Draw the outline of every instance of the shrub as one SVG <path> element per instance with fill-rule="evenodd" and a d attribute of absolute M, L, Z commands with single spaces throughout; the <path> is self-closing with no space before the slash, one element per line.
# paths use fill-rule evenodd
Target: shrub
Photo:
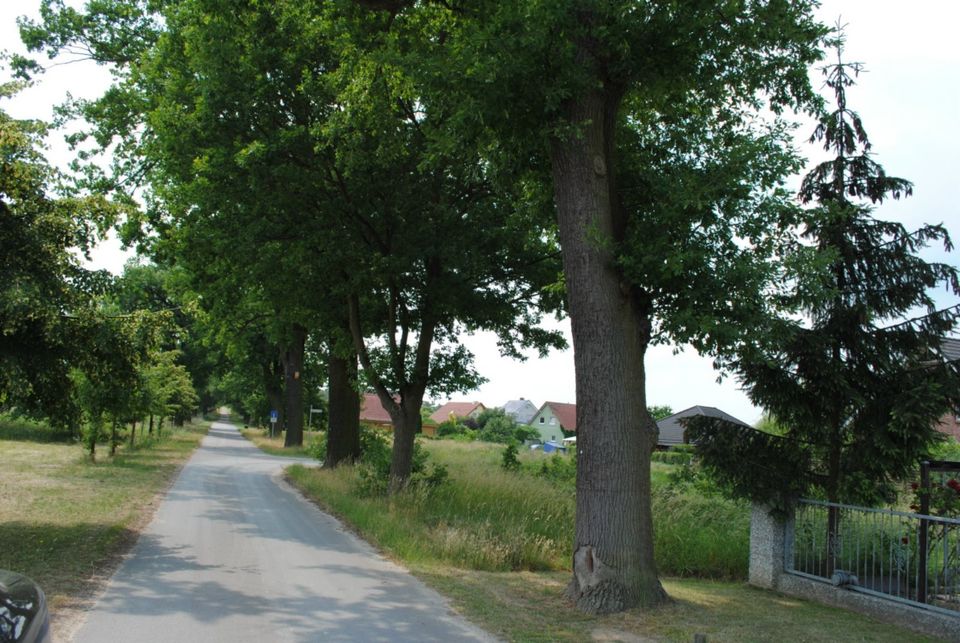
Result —
<path fill-rule="evenodd" d="M 442 422 L 438 427 L 436 434 L 437 438 L 453 437 L 464 434 L 470 431 L 470 430 L 467 426 L 453 419 Z"/>
<path fill-rule="evenodd" d="M 692 460 L 693 454 L 691 450 L 675 447 L 668 450 L 662 451 L 654 451 L 651 456 L 651 460 L 655 462 L 662 462 L 667 464 L 682 465 L 688 464 Z"/>
<path fill-rule="evenodd" d="M 539 440 L 539 432 L 535 428 L 528 425 L 517 424 L 514 435 L 515 440 L 521 443 L 531 440 Z"/>
<path fill-rule="evenodd" d="M 479 439 L 490 442 L 507 444 L 515 440 L 515 435 L 517 427 L 516 423 L 511 417 L 504 415 L 501 410 L 499 415 L 493 415 L 489 417 L 482 427 L 478 434 Z"/>
<path fill-rule="evenodd" d="M 308 445 L 306 449 L 308 455 L 322 463 L 325 459 L 326 455 L 326 448 L 327 444 L 326 437 L 326 432 L 319 432 Z"/>
<path fill-rule="evenodd" d="M 538 477 L 545 478 L 561 483 L 573 483 L 576 479 L 576 454 L 568 456 L 560 453 L 555 453 L 554 455 L 545 457 L 541 462 L 539 467 L 535 467 L 534 472 Z"/>
<path fill-rule="evenodd" d="M 386 494 L 389 484 L 392 455 L 392 448 L 390 440 L 384 432 L 365 426 L 361 426 L 360 434 L 361 452 L 360 458 L 358 492 L 362 496 L 376 496 Z M 439 486 L 448 479 L 448 472 L 443 465 L 435 464 L 428 469 L 428 453 L 417 440 L 414 444 L 411 475 L 408 485 L 412 487 L 429 488 Z"/>
<path fill-rule="evenodd" d="M 511 471 L 518 471 L 520 468 L 520 462 L 517 456 L 518 454 L 518 449 L 516 443 L 510 443 L 503 452 L 501 465 L 503 469 Z"/>

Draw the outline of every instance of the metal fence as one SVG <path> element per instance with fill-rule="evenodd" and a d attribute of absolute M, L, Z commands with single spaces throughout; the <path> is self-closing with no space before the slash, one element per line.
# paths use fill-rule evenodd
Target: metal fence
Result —
<path fill-rule="evenodd" d="M 787 548 L 786 572 L 829 581 L 839 586 L 960 616 L 960 520 L 915 513 L 873 509 L 801 499 L 796 510 L 792 541 Z"/>

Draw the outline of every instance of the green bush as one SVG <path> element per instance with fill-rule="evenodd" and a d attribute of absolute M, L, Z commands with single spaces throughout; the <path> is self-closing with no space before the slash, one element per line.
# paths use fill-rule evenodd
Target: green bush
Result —
<path fill-rule="evenodd" d="M 548 479 L 560 483 L 574 483 L 576 479 L 576 455 L 565 455 L 558 452 L 549 456 L 545 456 L 538 466 L 533 462 L 532 472 L 539 477 Z"/>
<path fill-rule="evenodd" d="M 949 438 L 935 447 L 931 451 L 931 459 L 954 461 L 960 461 L 960 442 L 953 438 Z"/>
<path fill-rule="evenodd" d="M 517 471 L 520 469 L 520 462 L 518 458 L 518 449 L 516 443 L 510 443 L 503 452 L 501 465 L 504 470 Z"/>
<path fill-rule="evenodd" d="M 361 454 L 358 470 L 359 481 L 358 492 L 361 496 L 375 496 L 384 495 L 388 491 L 392 456 L 392 443 L 385 433 L 374 428 L 362 425 L 360 432 Z M 429 488 L 439 486 L 448 479 L 448 473 L 443 465 L 435 464 L 428 469 L 428 454 L 419 441 L 414 443 L 412 461 L 411 476 L 408 483 L 410 487 Z"/>
<path fill-rule="evenodd" d="M 326 431 L 317 434 L 315 438 L 307 445 L 306 451 L 309 456 L 321 462 L 325 461 L 326 455 L 326 446 L 327 448 Z"/>
<path fill-rule="evenodd" d="M 438 425 L 436 436 L 439 438 L 447 438 L 462 435 L 472 431 L 465 425 L 455 420 L 447 420 Z"/>
<path fill-rule="evenodd" d="M 483 441 L 506 444 L 515 440 L 515 435 L 517 427 L 516 422 L 510 417 L 503 414 L 502 410 L 496 409 L 500 414 L 494 415 L 490 415 L 482 425 L 478 433 L 478 438 Z M 490 411 L 484 411 L 485 415 Z"/>
<path fill-rule="evenodd" d="M 692 460 L 693 456 L 692 451 L 675 447 L 668 450 L 662 451 L 654 451 L 651 455 L 651 460 L 655 462 L 662 462 L 667 464 L 682 465 L 687 464 Z"/>

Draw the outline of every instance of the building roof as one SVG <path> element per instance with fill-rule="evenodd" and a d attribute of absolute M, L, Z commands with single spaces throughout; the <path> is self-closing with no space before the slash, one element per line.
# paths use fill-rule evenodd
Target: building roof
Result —
<path fill-rule="evenodd" d="M 385 409 L 376 393 L 365 393 L 361 401 L 360 417 L 360 421 L 379 423 L 393 423 L 388 413 Z"/>
<path fill-rule="evenodd" d="M 941 346 L 944 357 L 948 362 L 960 362 L 960 339 L 948 338 L 943 338 Z"/>
<path fill-rule="evenodd" d="M 431 414 L 430 419 L 438 423 L 438 424 L 449 420 L 451 415 L 461 418 L 465 418 L 478 409 L 482 411 L 486 408 L 481 402 L 448 402 Z"/>
<path fill-rule="evenodd" d="M 530 401 L 523 398 L 516 400 L 511 400 L 507 402 L 501 407 L 506 414 L 511 417 L 519 424 L 529 424 L 537 414 L 538 408 Z"/>
<path fill-rule="evenodd" d="M 577 427 L 576 412 L 576 404 L 552 402 L 547 401 L 543 404 L 537 413 L 539 414 L 544 407 L 549 407 L 558 420 L 562 429 L 571 432 L 575 432 Z"/>
<path fill-rule="evenodd" d="M 713 407 L 697 405 L 684 410 L 662 419 L 657 422 L 659 436 L 657 444 L 666 445 L 682 444 L 685 428 L 681 422 L 683 419 L 696 416 L 704 416 L 717 418 L 745 426 L 749 425 L 719 409 Z"/>

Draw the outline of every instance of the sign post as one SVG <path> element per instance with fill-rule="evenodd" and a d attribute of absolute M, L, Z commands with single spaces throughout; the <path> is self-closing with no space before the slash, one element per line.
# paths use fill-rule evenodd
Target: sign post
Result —
<path fill-rule="evenodd" d="M 271 427 L 270 436 L 273 437 L 275 436 L 276 424 L 278 420 L 278 411 L 274 409 L 270 411 L 270 419 Z"/>

